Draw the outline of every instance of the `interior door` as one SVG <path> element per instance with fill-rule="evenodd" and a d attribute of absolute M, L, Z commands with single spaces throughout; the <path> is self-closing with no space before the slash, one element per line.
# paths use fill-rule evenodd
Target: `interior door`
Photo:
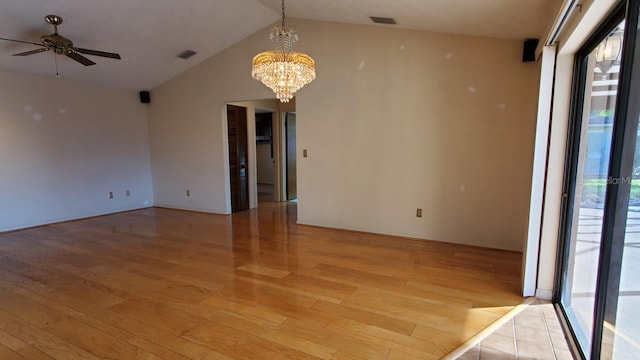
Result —
<path fill-rule="evenodd" d="M 249 209 L 249 187 L 248 164 L 247 114 L 246 108 L 227 104 L 228 138 L 231 199 L 232 212 L 235 212 Z"/>

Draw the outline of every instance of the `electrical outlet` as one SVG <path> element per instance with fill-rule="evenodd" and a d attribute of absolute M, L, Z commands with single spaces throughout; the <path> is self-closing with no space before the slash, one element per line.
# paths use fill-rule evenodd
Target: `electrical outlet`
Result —
<path fill-rule="evenodd" d="M 108 192 L 108 197 L 109 199 L 113 199 L 114 197 L 114 196 L 113 192 L 109 191 L 111 192 Z"/>
<path fill-rule="evenodd" d="M 126 196 L 129 197 L 131 195 L 130 190 L 126 190 L 125 193 Z"/>
<path fill-rule="evenodd" d="M 186 192 L 186 196 L 189 197 L 191 193 L 189 189 L 187 189 Z"/>
<path fill-rule="evenodd" d="M 419 207 L 416 211 L 416 217 L 417 217 L 421 218 L 422 216 L 422 209 L 420 208 Z"/>

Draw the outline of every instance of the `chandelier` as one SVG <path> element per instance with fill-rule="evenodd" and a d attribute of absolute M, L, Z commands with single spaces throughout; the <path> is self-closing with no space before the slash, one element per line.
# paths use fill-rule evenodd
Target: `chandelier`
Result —
<path fill-rule="evenodd" d="M 293 45 L 298 39 L 297 33 L 294 29 L 285 27 L 285 9 L 284 0 L 282 0 L 282 23 L 281 27 L 273 27 L 270 38 L 276 43 L 276 49 L 259 53 L 253 58 L 252 65 L 252 77 L 273 90 L 279 100 L 284 103 L 288 102 L 300 88 L 314 80 L 316 76 L 315 69 L 315 62 L 311 57 L 303 53 L 293 51 Z"/>

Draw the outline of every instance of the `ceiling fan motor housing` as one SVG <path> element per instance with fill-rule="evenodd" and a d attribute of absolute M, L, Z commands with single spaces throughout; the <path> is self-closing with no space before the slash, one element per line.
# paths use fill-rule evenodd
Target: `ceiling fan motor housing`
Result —
<path fill-rule="evenodd" d="M 65 37 L 61 36 L 56 33 L 49 35 L 43 35 L 41 38 L 41 42 L 46 46 L 54 50 L 58 54 L 63 54 L 71 48 L 73 47 L 73 42 Z"/>

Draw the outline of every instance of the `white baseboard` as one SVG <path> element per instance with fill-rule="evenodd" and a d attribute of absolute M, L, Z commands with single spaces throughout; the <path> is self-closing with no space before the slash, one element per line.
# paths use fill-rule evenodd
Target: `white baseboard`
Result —
<path fill-rule="evenodd" d="M 551 290 L 542 289 L 538 288 L 536 291 L 536 297 L 539 299 L 548 300 L 552 300 L 553 298 L 553 291 Z"/>

